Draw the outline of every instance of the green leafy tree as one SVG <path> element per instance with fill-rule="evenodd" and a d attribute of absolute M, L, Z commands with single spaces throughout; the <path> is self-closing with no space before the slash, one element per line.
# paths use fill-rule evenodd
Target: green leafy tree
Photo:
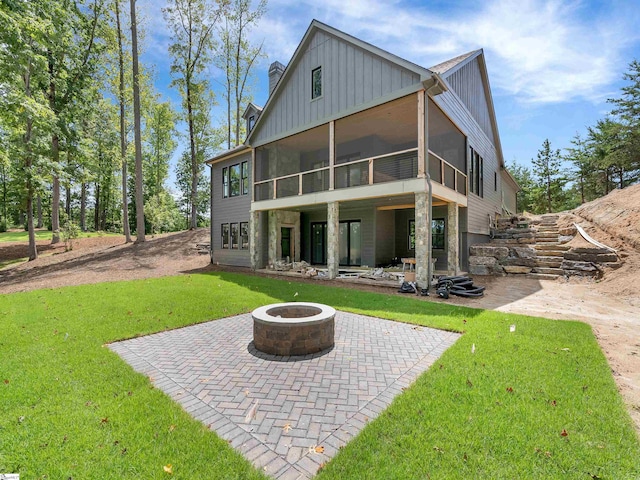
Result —
<path fill-rule="evenodd" d="M 567 181 L 562 166 L 562 161 L 559 150 L 553 150 L 547 138 L 538 152 L 536 159 L 532 159 L 532 170 L 537 183 L 534 196 L 535 200 L 534 205 L 534 209 L 535 213 L 551 212 L 558 211 L 564 203 L 565 198 L 563 189 Z"/>
<path fill-rule="evenodd" d="M 135 195 L 136 217 L 136 243 L 145 242 L 144 196 L 143 191 L 142 141 L 140 97 L 140 80 L 138 54 L 138 44 L 136 10 L 136 0 L 130 0 L 131 24 L 132 71 L 133 83 L 134 135 L 135 159 Z"/>
<path fill-rule="evenodd" d="M 624 73 L 623 78 L 629 83 L 622 88 L 622 96 L 608 101 L 616 106 L 612 112 L 618 119 L 621 125 L 621 159 L 619 159 L 620 174 L 619 183 L 621 189 L 625 183 L 636 183 L 640 178 L 640 64 L 639 60 L 633 60 L 629 65 L 629 71 Z M 627 171 L 627 177 L 625 181 L 623 170 Z"/>
<path fill-rule="evenodd" d="M 530 169 L 525 166 L 519 164 L 514 160 L 507 168 L 522 190 L 517 195 L 517 212 L 532 212 L 534 209 L 535 183 Z"/>
<path fill-rule="evenodd" d="M 189 145 L 189 152 L 191 164 L 191 200 L 190 229 L 197 228 L 198 212 L 198 190 L 201 162 L 200 160 L 206 147 L 198 144 L 198 138 L 203 136 L 198 130 L 197 119 L 198 113 L 197 109 L 198 97 L 212 99 L 208 80 L 204 73 L 211 61 L 214 45 L 214 29 L 221 15 L 220 6 L 208 0 L 170 0 L 168 6 L 162 11 L 172 33 L 172 41 L 169 51 L 173 59 L 171 71 L 174 76 L 173 85 L 177 86 L 183 99 L 184 116 L 188 127 Z M 200 109 L 209 111 L 211 104 L 206 105 L 200 102 Z"/>
<path fill-rule="evenodd" d="M 191 194 L 191 165 L 189 152 L 185 150 L 180 157 L 175 167 L 176 181 L 176 185 L 180 193 L 178 200 L 178 204 L 185 217 L 187 229 L 191 227 L 191 213 L 194 209 L 191 203 L 193 197 Z M 198 225 L 203 225 L 206 221 L 206 214 L 209 208 L 210 193 L 209 184 L 209 180 L 204 174 L 204 161 L 199 163 L 198 184 L 195 209 L 198 214 Z"/>
<path fill-rule="evenodd" d="M 97 0 L 84 4 L 62 0 L 45 0 L 43 6 L 48 10 L 47 15 L 48 21 L 47 36 L 41 44 L 47 58 L 48 84 L 42 85 L 48 97 L 50 109 L 54 112 L 57 122 L 51 138 L 52 204 L 51 218 L 52 222 L 52 243 L 60 242 L 59 227 L 60 179 L 62 168 L 60 160 L 60 138 L 72 130 L 74 115 L 68 111 L 77 103 L 86 98 L 83 94 L 92 83 L 100 59 L 101 45 L 98 41 L 98 33 L 103 11 L 103 0 Z"/>
<path fill-rule="evenodd" d="M 224 96 L 227 108 L 226 135 L 227 148 L 241 144 L 246 133 L 244 125 L 241 119 L 241 111 L 252 99 L 252 89 L 253 73 L 257 61 L 262 55 L 263 44 L 252 44 L 249 38 L 249 34 L 266 11 L 267 1 L 262 0 L 253 8 L 251 0 L 232 0 L 228 9 L 224 9 L 223 20 L 219 29 L 220 43 L 216 62 L 224 74 Z"/>
<path fill-rule="evenodd" d="M 47 70 L 48 62 L 47 53 L 43 46 L 49 37 L 49 22 L 48 11 L 45 4 L 40 2 L 14 2 L 10 4 L 4 2 L 0 7 L 0 89 L 0 118 L 2 128 L 17 186 L 17 195 L 20 200 L 19 217 L 26 211 L 29 242 L 28 253 L 29 260 L 35 260 L 38 255 L 35 241 L 34 220 L 34 199 L 42 187 L 43 180 L 40 175 L 40 170 L 46 166 L 45 158 L 42 154 L 45 146 L 44 141 L 53 130 L 54 116 L 46 97 L 44 88 L 48 83 Z"/>

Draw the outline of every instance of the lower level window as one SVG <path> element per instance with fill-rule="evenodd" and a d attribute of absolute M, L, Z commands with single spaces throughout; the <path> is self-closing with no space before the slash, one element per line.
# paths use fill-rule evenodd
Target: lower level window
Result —
<path fill-rule="evenodd" d="M 432 226 L 431 230 L 432 238 L 432 249 L 445 249 L 445 219 L 441 218 L 436 219 L 432 219 Z M 411 219 L 409 223 L 408 246 L 409 250 L 415 250 L 415 220 Z"/>
<path fill-rule="evenodd" d="M 239 247 L 239 224 L 237 223 L 231 223 L 230 225 L 231 237 L 231 249 L 238 249 Z"/>
<path fill-rule="evenodd" d="M 221 227 L 221 246 L 224 250 L 229 248 L 229 224 L 222 224 Z"/>
<path fill-rule="evenodd" d="M 241 222 L 240 225 L 240 249 L 248 249 L 249 247 L 248 239 L 249 233 L 248 223 L 246 222 Z"/>

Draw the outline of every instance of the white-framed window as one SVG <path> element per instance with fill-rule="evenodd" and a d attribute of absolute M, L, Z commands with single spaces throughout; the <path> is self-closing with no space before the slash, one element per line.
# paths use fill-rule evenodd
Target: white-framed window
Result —
<path fill-rule="evenodd" d="M 322 67 L 320 66 L 312 70 L 311 79 L 311 100 L 318 98 L 322 96 Z"/>

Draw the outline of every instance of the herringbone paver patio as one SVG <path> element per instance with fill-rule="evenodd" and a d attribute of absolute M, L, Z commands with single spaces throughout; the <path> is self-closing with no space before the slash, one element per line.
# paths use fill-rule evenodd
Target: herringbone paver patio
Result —
<path fill-rule="evenodd" d="M 242 453 L 258 468 L 279 479 L 309 478 L 345 444 L 390 404 L 394 397 L 410 384 L 456 341 L 458 334 L 337 311 L 334 349 L 326 353 L 299 357 L 279 357 L 264 354 L 255 350 L 252 343 L 253 322 L 250 313 L 116 343 L 109 346 L 137 370 L 149 376 L 155 385 L 181 404 L 185 410 L 208 426 Z"/>

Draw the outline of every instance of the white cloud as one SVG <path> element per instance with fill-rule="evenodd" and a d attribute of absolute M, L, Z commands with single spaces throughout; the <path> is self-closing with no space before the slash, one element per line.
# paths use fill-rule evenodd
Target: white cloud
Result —
<path fill-rule="evenodd" d="M 266 48 L 271 60 L 286 62 L 293 52 L 313 16 L 339 29 L 424 66 L 429 66 L 456 55 L 481 47 L 485 49 L 493 87 L 497 94 L 513 95 L 524 103 L 552 103 L 582 99 L 597 102 L 605 98 L 611 84 L 620 78 L 630 58 L 623 58 L 627 49 L 638 42 L 640 36 L 635 25 L 640 24 L 640 12 L 625 3 L 612 2 L 596 11 L 596 7 L 588 2 L 552 0 L 488 0 L 479 9 L 475 1 L 472 8 L 455 8 L 446 12 L 430 6 L 413 6 L 401 1 L 327 0 L 319 8 L 317 1 L 301 0 L 293 4 L 283 0 L 275 0 L 269 3 L 269 10 L 258 31 L 266 36 Z"/>

